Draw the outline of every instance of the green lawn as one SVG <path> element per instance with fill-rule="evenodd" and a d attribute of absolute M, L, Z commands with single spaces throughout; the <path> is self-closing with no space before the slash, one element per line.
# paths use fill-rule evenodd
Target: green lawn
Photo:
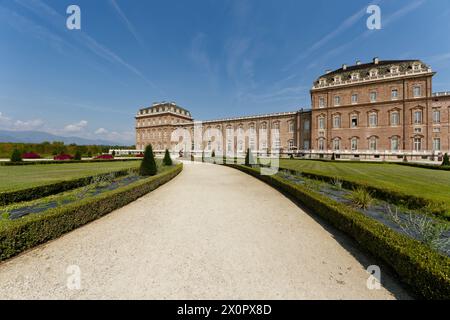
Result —
<path fill-rule="evenodd" d="M 139 166 L 141 161 L 119 161 L 115 162 L 108 162 L 64 164 L 27 165 L 21 166 L 0 166 L 0 192 L 13 191 L 57 182 L 65 180 L 70 180 L 102 173 L 124 169 L 135 168 Z"/>
<path fill-rule="evenodd" d="M 435 201 L 445 202 L 450 210 L 450 171 L 444 171 L 418 168 L 391 164 L 378 164 L 356 163 L 334 162 L 326 162 L 306 160 L 280 160 L 280 167 L 285 168 L 319 174 L 338 177 L 350 181 L 368 184 L 381 188 L 389 189 Z"/>

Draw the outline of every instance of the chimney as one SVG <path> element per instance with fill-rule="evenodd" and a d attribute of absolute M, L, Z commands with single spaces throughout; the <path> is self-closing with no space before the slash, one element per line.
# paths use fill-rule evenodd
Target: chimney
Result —
<path fill-rule="evenodd" d="M 357 66 L 361 65 L 361 61 L 359 60 L 357 60 L 356 63 L 356 65 L 359 65 Z"/>
<path fill-rule="evenodd" d="M 347 66 L 348 65 L 344 64 L 343 63 L 342 68 L 344 71 L 347 70 Z"/>
<path fill-rule="evenodd" d="M 380 64 L 379 63 L 379 59 L 380 58 L 376 57 L 373 59 L 373 63 L 376 65 Z"/>

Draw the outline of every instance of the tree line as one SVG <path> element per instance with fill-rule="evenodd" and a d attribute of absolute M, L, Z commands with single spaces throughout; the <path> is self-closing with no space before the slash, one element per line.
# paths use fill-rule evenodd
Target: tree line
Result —
<path fill-rule="evenodd" d="M 110 149 L 134 149 L 134 146 L 127 147 L 121 146 L 83 145 L 71 144 L 67 145 L 62 142 L 44 142 L 39 144 L 33 143 L 0 143 L 0 158 L 10 158 L 10 157 L 14 150 L 19 150 L 20 154 L 27 153 L 34 153 L 38 154 L 42 157 L 52 157 L 61 154 L 68 154 L 73 155 L 78 152 L 83 156 L 90 157 L 109 152 Z"/>

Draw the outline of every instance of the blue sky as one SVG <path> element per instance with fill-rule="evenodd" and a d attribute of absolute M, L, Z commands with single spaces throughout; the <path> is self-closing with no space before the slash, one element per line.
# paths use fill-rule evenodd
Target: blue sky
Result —
<path fill-rule="evenodd" d="M 134 116 L 137 110 L 156 101 L 174 101 L 191 111 L 196 119 L 203 120 L 234 116 L 296 110 L 310 105 L 309 90 L 313 81 L 327 69 L 339 68 L 343 63 L 352 64 L 357 60 L 370 61 L 377 55 L 382 59 L 422 59 L 438 72 L 434 80 L 434 91 L 450 91 L 450 2 L 446 0 L 378 0 L 374 1 L 352 0 L 333 1 L 327 0 L 302 1 L 298 0 L 169 0 L 160 1 L 120 0 L 0 0 L 0 129 L 45 131 L 62 135 L 107 139 L 125 143 L 134 143 Z M 82 18 L 81 31 L 66 29 L 66 8 L 72 4 L 80 5 Z M 382 16 L 382 30 L 368 30 L 366 8 L 374 3 L 380 5 Z"/>

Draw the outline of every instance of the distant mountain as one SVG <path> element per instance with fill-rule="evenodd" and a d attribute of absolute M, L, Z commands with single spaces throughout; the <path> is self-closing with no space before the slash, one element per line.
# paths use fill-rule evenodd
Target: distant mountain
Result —
<path fill-rule="evenodd" d="M 77 137 L 67 137 L 59 136 L 44 132 L 36 131 L 12 131 L 0 130 L 0 142 L 23 143 L 41 143 L 45 141 L 51 142 L 56 141 L 63 142 L 66 144 L 89 145 L 111 145 L 125 146 L 126 144 L 113 141 L 103 140 L 94 140 Z"/>

